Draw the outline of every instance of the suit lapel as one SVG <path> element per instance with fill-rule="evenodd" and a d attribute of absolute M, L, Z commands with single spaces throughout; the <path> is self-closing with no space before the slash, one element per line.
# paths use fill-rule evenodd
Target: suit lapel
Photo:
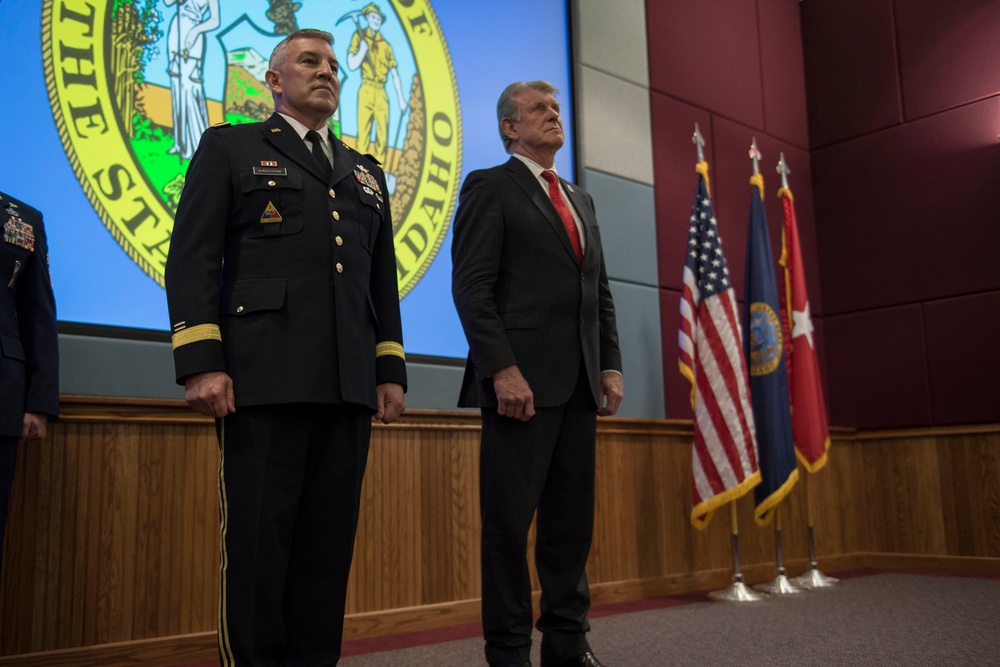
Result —
<path fill-rule="evenodd" d="M 547 193 L 525 164 L 515 157 L 511 157 L 506 166 L 511 174 L 513 179 L 543 215 L 559 239 L 567 253 L 576 261 L 576 254 L 570 241 L 564 225 Z"/>
<path fill-rule="evenodd" d="M 325 182 L 325 178 L 318 163 L 296 131 L 279 114 L 275 113 L 265 121 L 261 130 L 266 140 L 277 149 L 305 170 L 312 174 L 320 180 Z"/>

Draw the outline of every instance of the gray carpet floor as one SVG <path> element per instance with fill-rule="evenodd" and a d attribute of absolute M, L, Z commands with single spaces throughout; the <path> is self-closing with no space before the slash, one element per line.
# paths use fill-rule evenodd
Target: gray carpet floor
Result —
<path fill-rule="evenodd" d="M 589 640 L 597 656 L 609 667 L 848 666 L 1000 666 L 1000 580 L 911 574 L 876 574 L 846 579 L 838 587 L 749 603 L 703 602 L 594 618 Z M 342 658 L 341 667 L 460 667 L 485 665 L 480 637 Z M 538 666 L 538 636 L 536 632 L 531 664 Z"/>

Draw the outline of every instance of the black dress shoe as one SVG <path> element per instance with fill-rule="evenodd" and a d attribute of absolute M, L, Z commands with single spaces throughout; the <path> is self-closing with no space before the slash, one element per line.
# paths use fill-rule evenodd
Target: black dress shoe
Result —
<path fill-rule="evenodd" d="M 543 667 L 605 667 L 594 655 L 592 652 L 588 651 L 580 655 L 571 658 L 556 662 L 543 664 Z"/>

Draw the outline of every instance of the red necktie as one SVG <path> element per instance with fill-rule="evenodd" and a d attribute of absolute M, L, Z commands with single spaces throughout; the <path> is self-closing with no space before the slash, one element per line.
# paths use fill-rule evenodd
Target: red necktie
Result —
<path fill-rule="evenodd" d="M 555 173 L 548 170 L 542 172 L 543 177 L 549 184 L 548 190 L 550 198 L 558 213 L 563 223 L 576 256 L 578 263 L 582 263 L 583 256 L 579 237 L 579 233 L 571 211 L 563 197 L 560 189 L 558 179 Z"/>

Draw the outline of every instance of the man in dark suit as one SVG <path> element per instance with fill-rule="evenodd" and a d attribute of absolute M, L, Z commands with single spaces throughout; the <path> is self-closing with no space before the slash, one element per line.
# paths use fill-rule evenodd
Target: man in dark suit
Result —
<path fill-rule="evenodd" d="M 284 666 L 335 665 L 339 659 L 347 585 L 373 414 L 387 424 L 404 411 L 405 372 L 391 216 L 384 176 L 377 163 L 328 135 L 327 121 L 338 107 L 338 66 L 329 32 L 300 29 L 276 46 L 266 74 L 277 112 L 262 123 L 208 129 L 192 159 L 178 209 L 165 273 L 177 378 L 191 407 L 218 420 L 221 450 L 220 485 L 222 560 L 219 643 L 222 665 Z"/>
<path fill-rule="evenodd" d="M 3 242 L 0 246 L 0 274 L 4 285 L 0 299 L 0 564 L 2 564 L 3 542 L 10 494 L 14 476 L 19 442 L 44 438 L 49 420 L 57 417 L 59 405 L 58 376 L 58 347 L 55 305 L 49 272 L 47 242 L 42 213 L 0 191 L 0 214 L 3 220 Z"/>
<path fill-rule="evenodd" d="M 543 667 L 600 666 L 587 643 L 589 594 L 585 570 L 593 530 L 596 415 L 614 415 L 623 396 L 620 353 L 615 318 L 592 199 L 583 190 L 554 175 L 554 157 L 564 140 L 555 88 L 543 80 L 508 85 L 496 105 L 500 134 L 511 159 L 498 167 L 469 173 L 461 192 L 452 245 L 454 300 L 471 348 L 459 405 L 482 407 L 482 427 L 480 473 L 482 530 L 482 608 L 486 659 L 492 666 L 529 666 L 532 618 L 530 577 L 525 557 L 531 517 L 537 511 L 536 565 L 541 589 L 541 613 L 537 626 L 542 633 L 541 657 Z"/>

